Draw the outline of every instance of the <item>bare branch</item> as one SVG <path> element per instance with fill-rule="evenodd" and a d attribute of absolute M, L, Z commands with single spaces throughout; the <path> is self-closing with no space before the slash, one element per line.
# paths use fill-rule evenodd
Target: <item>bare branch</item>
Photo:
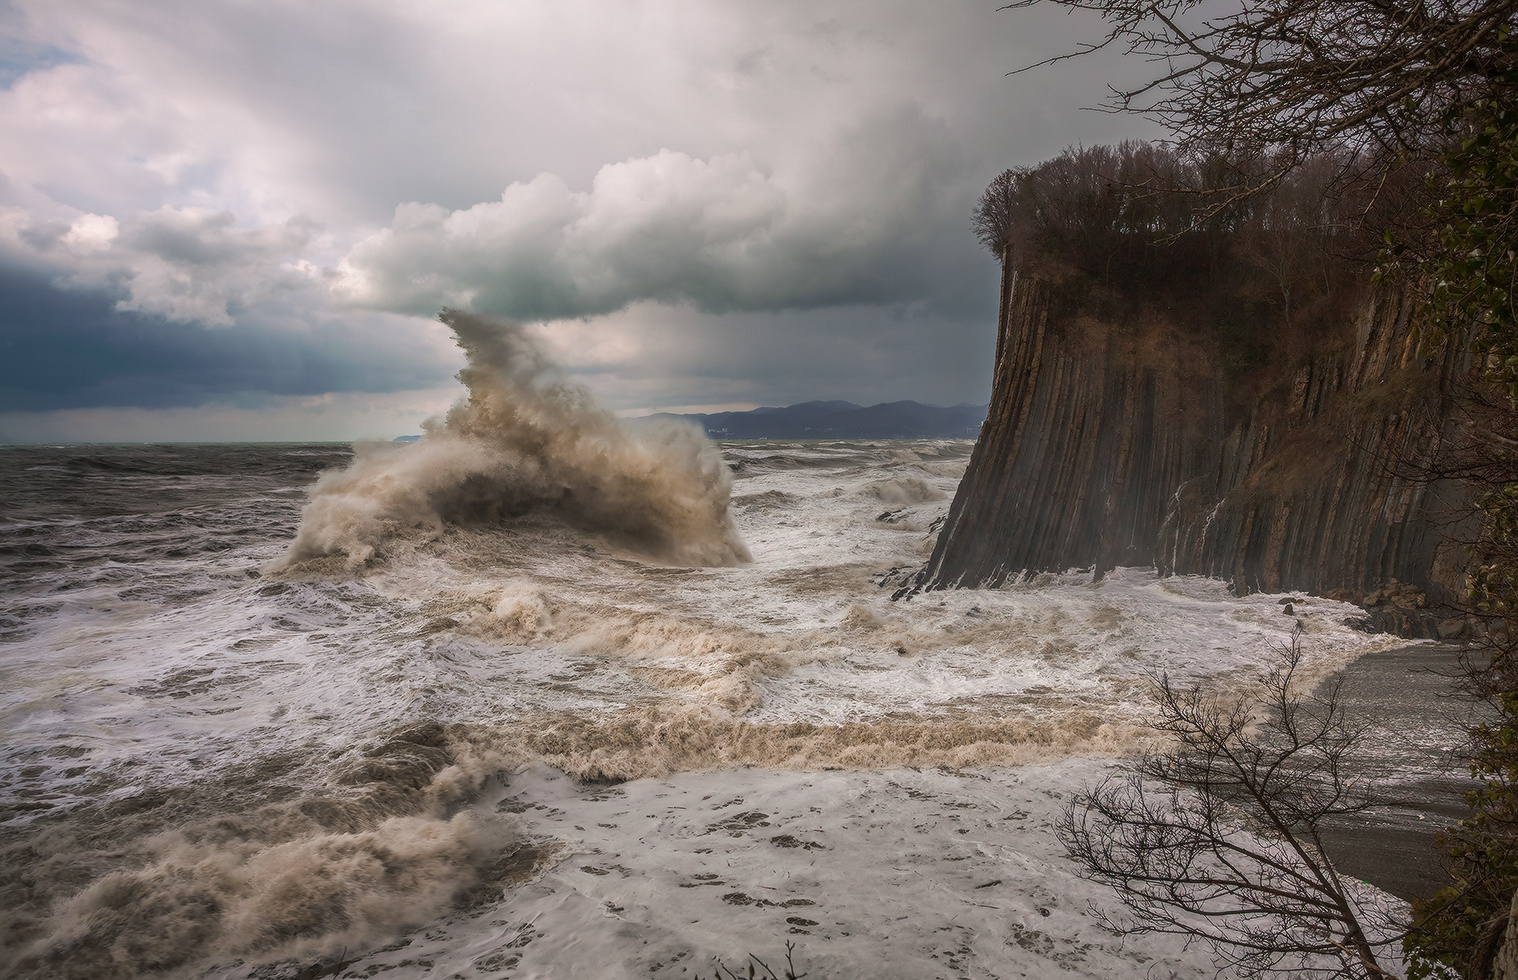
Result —
<path fill-rule="evenodd" d="M 1297 679 L 1302 657 L 1300 631 L 1252 699 L 1217 700 L 1196 688 L 1180 688 L 1163 676 L 1155 681 L 1159 715 L 1154 728 L 1173 737 L 1173 749 L 1139 759 L 1124 777 L 1112 778 L 1075 798 L 1065 813 L 1061 839 L 1088 877 L 1114 887 L 1133 919 L 1109 924 L 1121 931 L 1159 931 L 1200 939 L 1210 944 L 1221 961 L 1248 976 L 1277 972 L 1301 976 L 1387 978 L 1377 954 L 1401 938 L 1401 926 L 1368 895 L 1340 877 L 1324 853 L 1319 830 L 1325 821 L 1362 811 L 1372 804 L 1367 792 L 1350 786 L 1343 761 L 1361 734 L 1345 725 L 1336 684 L 1319 694 L 1304 694 Z"/>

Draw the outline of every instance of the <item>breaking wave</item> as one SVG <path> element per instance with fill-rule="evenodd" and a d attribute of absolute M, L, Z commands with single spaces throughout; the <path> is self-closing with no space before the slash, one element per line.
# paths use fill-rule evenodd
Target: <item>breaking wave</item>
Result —
<path fill-rule="evenodd" d="M 1011 877 L 1058 808 L 1054 777 L 995 774 L 988 768 L 1121 755 L 1150 747 L 1148 675 L 1244 691 L 1273 647 L 1304 630 L 1315 678 L 1398 640 L 1351 631 L 1352 606 L 1306 596 L 1230 596 L 1224 583 L 1130 569 L 1042 576 L 999 589 L 932 593 L 893 603 L 890 585 L 925 559 L 970 445 L 834 443 L 727 445 L 731 470 L 696 431 L 617 422 L 561 381 L 517 327 L 446 313 L 468 355 L 468 397 L 414 445 L 365 447 L 351 467 L 333 447 L 148 447 L 26 457 L 69 464 L 25 498 L 39 524 L 15 524 L 5 558 L 19 595 L 0 612 L 9 682 L 0 696 L 0 979 L 295 980 L 315 976 L 564 974 L 674 975 L 676 959 L 773 936 L 793 900 L 838 908 L 827 946 L 842 962 L 878 945 L 879 891 L 851 871 L 887 852 L 934 854 L 921 871 L 949 883 L 904 936 L 914 945 L 1004 881 L 1013 919 L 1072 892 L 1038 872 L 1015 894 Z M 649 562 L 585 544 L 586 533 L 669 560 Z M 256 573 L 282 552 L 298 573 L 276 582 Z M 792 896 L 750 899 L 786 877 Z M 326 574 L 374 563 L 380 575 Z M 904 874 L 904 902 L 926 901 Z"/>
<path fill-rule="evenodd" d="M 428 420 L 422 438 L 413 444 L 361 444 L 349 468 L 324 475 L 314 487 L 297 535 L 278 568 L 338 555 L 349 570 L 382 558 L 388 541 L 437 534 L 445 525 L 492 525 L 540 511 L 657 560 L 694 565 L 731 565 L 751 559 L 728 514 L 732 476 L 716 449 L 696 426 L 667 421 L 623 421 L 598 406 L 584 388 L 566 382 L 520 325 L 446 309 L 440 316 L 466 354 L 468 364 L 458 375 L 469 393 L 441 419 Z"/>
<path fill-rule="evenodd" d="M 467 805 L 503 761 L 433 723 L 397 729 L 340 767 L 328 786 L 278 793 L 280 781 L 300 778 L 300 764 L 271 757 L 238 778 L 107 803 L 90 819 L 13 828 L 2 854 L 9 864 L 23 851 L 37 863 L 0 889 L 11 914 L 0 935 L 19 951 L 9 975 L 101 980 L 197 970 L 217 960 L 267 961 L 335 954 L 341 949 L 371 946 L 408 927 L 421 925 L 501 883 L 502 855 L 519 857 L 523 849 L 504 820 Z M 289 797 L 238 812 L 234 802 L 249 795 Z"/>
<path fill-rule="evenodd" d="M 501 742 L 523 756 L 544 761 L 579 781 L 597 783 L 663 777 L 676 772 L 711 771 L 741 767 L 810 770 L 948 766 L 1019 765 L 1057 760 L 1077 753 L 1115 755 L 1156 744 L 1150 731 L 1131 721 L 1115 721 L 1096 712 L 1049 712 L 1045 718 L 946 719 L 941 717 L 905 715 L 887 720 L 825 724 L 798 721 L 775 724 L 754 723 L 714 710 L 666 707 L 626 711 L 596 718 L 556 717 L 496 733 Z"/>

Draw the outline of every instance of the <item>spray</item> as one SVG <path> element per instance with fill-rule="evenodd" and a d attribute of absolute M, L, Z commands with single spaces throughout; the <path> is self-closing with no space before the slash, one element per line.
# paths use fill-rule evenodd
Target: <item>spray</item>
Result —
<path fill-rule="evenodd" d="M 459 376 L 469 393 L 440 419 L 428 420 L 422 438 L 413 444 L 359 445 L 349 468 L 324 475 L 314 487 L 298 533 L 276 569 L 339 555 L 349 571 L 383 558 L 388 541 L 439 534 L 448 525 L 503 526 L 532 514 L 543 514 L 657 560 L 690 565 L 732 565 L 751 558 L 728 513 L 732 476 L 716 449 L 696 426 L 681 423 L 620 420 L 597 405 L 585 389 L 567 382 L 520 325 L 454 310 L 439 315 L 467 356 Z"/>

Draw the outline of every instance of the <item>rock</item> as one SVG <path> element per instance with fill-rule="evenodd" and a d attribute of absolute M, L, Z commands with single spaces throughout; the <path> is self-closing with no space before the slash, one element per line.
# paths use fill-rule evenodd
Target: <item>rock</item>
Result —
<path fill-rule="evenodd" d="M 1518 980 L 1518 893 L 1515 893 L 1508 917 L 1501 945 L 1491 963 L 1491 980 Z"/>
<path fill-rule="evenodd" d="M 1440 620 L 1436 627 L 1437 638 L 1447 641 L 1459 638 L 1466 632 L 1466 623 L 1462 616 Z"/>
<path fill-rule="evenodd" d="M 1426 361 L 1409 341 L 1415 298 L 1397 286 L 1368 287 L 1359 314 L 1324 325 L 1343 342 L 1325 346 L 1291 369 L 1265 362 L 1249 380 L 1251 399 L 1239 399 L 1240 379 L 1219 368 L 1216 315 L 1135 293 L 1103 306 L 1099 290 L 1073 285 L 1055 275 L 1006 275 L 990 412 L 918 587 L 996 586 L 1011 578 L 1077 567 L 1154 566 L 1164 574 L 1198 574 L 1228 579 L 1237 590 L 1364 596 L 1365 606 L 1393 605 L 1408 623 L 1432 600 L 1437 605 L 1463 590 L 1463 560 L 1451 542 L 1467 529 L 1452 526 L 1448 506 L 1462 494 L 1458 487 L 1417 477 L 1418 454 L 1447 441 L 1448 396 L 1469 355 L 1456 345 Z"/>
<path fill-rule="evenodd" d="M 1392 604 L 1402 610 L 1411 610 L 1424 608 L 1427 604 L 1427 598 L 1422 590 L 1412 586 L 1401 586 L 1390 597 Z"/>

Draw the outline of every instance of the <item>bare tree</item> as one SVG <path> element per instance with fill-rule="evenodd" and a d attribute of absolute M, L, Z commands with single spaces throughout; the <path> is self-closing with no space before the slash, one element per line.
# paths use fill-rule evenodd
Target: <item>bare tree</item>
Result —
<path fill-rule="evenodd" d="M 1044 4 L 1097 12 L 1108 27 L 1104 37 L 1039 64 L 1113 47 L 1159 63 L 1155 78 L 1135 88 L 1112 91 L 1108 109 L 1145 114 L 1166 124 L 1187 147 L 1236 151 L 1249 147 L 1285 151 L 1279 162 L 1288 166 L 1315 150 L 1332 146 L 1395 152 L 1421 148 L 1438 139 L 1450 113 L 1508 85 L 1518 67 L 1518 0 L 1247 0 L 1212 17 L 1218 6 L 1201 0 L 1013 0 L 1012 9 Z"/>
<path fill-rule="evenodd" d="M 993 179 L 983 194 L 972 214 L 972 226 L 981 244 L 1006 264 L 1019 209 L 1018 172 L 1008 169 Z"/>
<path fill-rule="evenodd" d="M 1178 688 L 1166 676 L 1155 681 L 1160 715 L 1155 727 L 1174 741 L 1171 750 L 1143 756 L 1129 771 L 1077 796 L 1066 811 L 1060 837 L 1087 877 L 1114 886 L 1133 918 L 1108 923 L 1120 932 L 1158 931 L 1206 941 L 1221 961 L 1249 977 L 1278 971 L 1296 976 L 1390 978 L 1380 962 L 1387 947 L 1401 942 L 1402 928 L 1368 891 L 1338 874 L 1324 852 L 1322 831 L 1326 821 L 1362 812 L 1372 804 L 1363 782 L 1350 776 L 1345 763 L 1360 734 L 1345 724 L 1336 683 L 1319 695 L 1302 691 L 1300 634 L 1263 679 L 1258 696 L 1216 700 L 1196 688 Z"/>

